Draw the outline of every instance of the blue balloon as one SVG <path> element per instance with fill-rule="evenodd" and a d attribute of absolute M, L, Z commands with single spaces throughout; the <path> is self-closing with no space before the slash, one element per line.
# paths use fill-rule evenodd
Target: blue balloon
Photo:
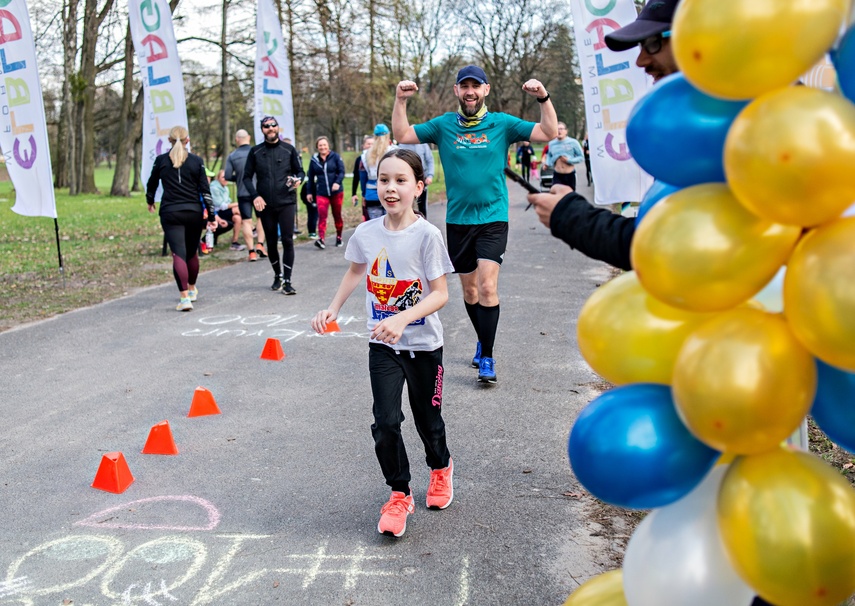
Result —
<path fill-rule="evenodd" d="M 855 98 L 855 32 L 855 26 L 852 26 L 844 35 L 836 51 L 831 54 L 831 59 L 836 71 L 841 91 L 845 97 L 851 101 Z"/>
<path fill-rule="evenodd" d="M 626 132 L 627 143 L 632 156 L 641 167 L 655 178 L 682 188 L 707 182 L 724 182 L 723 151 L 726 136 L 732 122 L 749 101 L 729 101 L 711 97 L 695 89 L 680 72 L 661 80 L 649 94 L 640 100 L 632 110 Z"/>
<path fill-rule="evenodd" d="M 647 212 L 661 200 L 671 194 L 682 189 L 657 180 L 653 184 L 648 190 L 640 204 L 636 217 L 636 227 L 647 213 Z"/>
<path fill-rule="evenodd" d="M 720 454 L 695 438 L 678 418 L 669 386 L 653 384 L 632 384 L 615 388 L 599 396 L 584 409 L 575 422 L 569 438 L 568 451 L 572 468 L 577 478 L 588 491 L 602 501 L 626 508 L 645 509 L 662 507 L 679 500 L 699 484 L 715 463 Z"/>
<path fill-rule="evenodd" d="M 817 360 L 818 379 L 816 396 L 812 407 L 811 414 L 814 420 L 821 430 L 835 443 L 849 452 L 855 453 L 855 374 L 839 369 Z"/>

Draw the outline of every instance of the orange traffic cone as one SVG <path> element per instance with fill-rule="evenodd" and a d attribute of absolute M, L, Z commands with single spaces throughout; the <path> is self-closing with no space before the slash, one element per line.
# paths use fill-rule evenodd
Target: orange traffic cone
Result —
<path fill-rule="evenodd" d="M 280 361 L 286 357 L 279 340 L 274 338 L 268 338 L 260 356 L 261 359 Z"/>
<path fill-rule="evenodd" d="M 122 452 L 110 452 L 104 454 L 93 482 L 92 487 L 101 490 L 118 494 L 123 492 L 133 483 L 134 479 Z"/>
<path fill-rule="evenodd" d="M 178 453 L 168 421 L 165 420 L 152 426 L 147 440 L 142 453 L 146 454 L 177 455 Z"/>
<path fill-rule="evenodd" d="M 197 387 L 194 393 L 188 417 L 192 417 L 218 414 L 222 414 L 217 405 L 211 392 L 203 387 Z"/>
<path fill-rule="evenodd" d="M 338 326 L 337 321 L 334 320 L 327 323 L 324 330 L 324 334 L 330 333 L 341 332 L 339 325 Z"/>

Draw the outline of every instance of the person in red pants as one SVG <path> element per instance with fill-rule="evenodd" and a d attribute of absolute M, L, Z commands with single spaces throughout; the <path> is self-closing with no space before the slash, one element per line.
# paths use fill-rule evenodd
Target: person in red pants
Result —
<path fill-rule="evenodd" d="M 308 173 L 308 189 L 307 200 L 317 204 L 318 220 L 318 237 L 314 245 L 320 249 L 325 249 L 325 239 L 328 213 L 331 208 L 336 230 L 336 247 L 342 246 L 343 221 L 342 217 L 343 191 L 343 181 L 345 173 L 344 163 L 339 155 L 331 149 L 330 143 L 327 137 L 321 136 L 316 141 L 317 152 L 312 156 Z"/>

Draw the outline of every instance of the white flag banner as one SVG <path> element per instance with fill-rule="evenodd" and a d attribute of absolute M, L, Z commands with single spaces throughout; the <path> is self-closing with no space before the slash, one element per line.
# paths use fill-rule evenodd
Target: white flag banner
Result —
<path fill-rule="evenodd" d="M 144 87 L 144 103 L 141 177 L 144 185 L 147 182 L 156 156 L 169 151 L 168 132 L 175 126 L 188 127 L 183 78 L 169 3 L 167 0 L 129 0 L 129 18 L 131 33 Z M 156 199 L 160 199 L 160 187 Z"/>
<path fill-rule="evenodd" d="M 16 191 L 15 204 L 11 210 L 21 215 L 57 218 L 53 179 L 42 91 L 38 71 L 34 41 L 27 6 L 25 0 L 9 0 L 0 3 L 0 59 L 2 69 L 2 82 L 0 86 L 0 145 L 9 174 Z"/>
<path fill-rule="evenodd" d="M 260 125 L 260 119 L 267 115 L 275 117 L 280 127 L 280 138 L 288 138 L 296 145 L 290 72 L 287 53 L 284 43 L 280 21 L 272 0 L 258 0 L 255 76 L 255 142 L 259 143 L 264 140 Z"/>
<path fill-rule="evenodd" d="M 649 89 L 652 83 L 643 70 L 635 66 L 636 52 L 613 52 L 605 45 L 604 36 L 636 20 L 637 12 L 632 0 L 571 0 L 576 43 L 582 75 L 592 170 L 594 181 L 596 204 L 608 204 L 620 202 L 639 202 L 654 180 L 636 164 L 629 151 L 625 135 L 627 122 L 633 106 Z"/>

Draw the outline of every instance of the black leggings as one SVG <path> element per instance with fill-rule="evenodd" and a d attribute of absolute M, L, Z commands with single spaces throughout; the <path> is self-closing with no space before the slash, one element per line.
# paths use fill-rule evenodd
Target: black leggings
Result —
<path fill-rule="evenodd" d="M 294 246 L 293 241 L 296 210 L 296 202 L 273 208 L 268 206 L 258 214 L 268 246 L 268 257 L 275 274 L 282 277 L 283 281 L 290 281 L 294 259 Z M 277 229 L 282 240 L 283 250 L 281 265 L 277 243 Z"/>
<path fill-rule="evenodd" d="M 165 212 L 160 215 L 160 221 L 173 256 L 173 272 L 179 291 L 186 291 L 190 285 L 195 285 L 199 270 L 198 249 L 202 230 L 206 227 L 200 210 L 181 210 L 172 212 Z"/>
<path fill-rule="evenodd" d="M 402 351 L 398 353 L 388 346 L 376 343 L 369 343 L 369 368 L 372 391 L 374 399 L 373 410 L 374 422 L 371 427 L 375 443 L 375 451 L 387 484 L 395 491 L 408 492 L 409 482 L 411 478 L 409 464 L 400 427 L 404 419 L 402 408 L 402 391 L 406 381 L 410 405 L 416 429 L 424 444 L 427 465 L 432 469 L 443 469 L 449 465 L 450 456 L 446 443 L 445 425 L 441 415 L 443 370 L 442 363 L 442 348 L 432 351 Z"/>

